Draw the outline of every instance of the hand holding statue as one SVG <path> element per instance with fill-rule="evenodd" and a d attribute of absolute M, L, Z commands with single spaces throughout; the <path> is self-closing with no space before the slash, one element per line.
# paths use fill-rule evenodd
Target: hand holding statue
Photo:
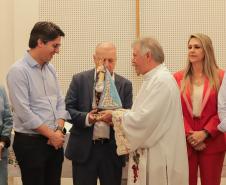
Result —
<path fill-rule="evenodd" d="M 95 124 L 95 123 L 98 119 L 99 115 L 97 111 L 97 109 L 94 109 L 88 113 L 88 118 L 89 124 Z"/>
<path fill-rule="evenodd" d="M 102 111 L 98 114 L 100 114 L 100 117 L 98 121 L 102 121 L 111 125 L 112 125 L 112 114 L 113 110 L 105 110 L 103 111 Z"/>

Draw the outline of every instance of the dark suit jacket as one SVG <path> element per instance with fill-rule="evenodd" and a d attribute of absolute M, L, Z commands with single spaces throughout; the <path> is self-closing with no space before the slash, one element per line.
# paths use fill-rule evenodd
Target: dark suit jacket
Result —
<path fill-rule="evenodd" d="M 94 75 L 95 69 L 83 72 L 78 74 L 74 75 L 67 93 L 65 101 L 66 101 L 66 108 L 69 112 L 72 118 L 69 122 L 73 125 L 70 131 L 70 135 L 68 143 L 66 149 L 65 155 L 68 159 L 72 160 L 77 163 L 81 163 L 85 162 L 88 158 L 92 147 L 92 143 L 93 131 L 94 126 L 88 127 L 85 124 L 85 120 L 87 115 L 92 109 L 93 93 L 94 79 Z M 115 74 L 115 84 L 120 97 L 122 102 L 123 108 L 131 108 L 132 104 L 132 83 L 128 80 L 119 75 Z M 114 161 L 119 164 L 123 166 L 123 158 L 117 156 L 116 151 L 116 147 L 113 128 L 111 126 L 110 131 L 110 143 L 112 147 L 112 156 Z"/>

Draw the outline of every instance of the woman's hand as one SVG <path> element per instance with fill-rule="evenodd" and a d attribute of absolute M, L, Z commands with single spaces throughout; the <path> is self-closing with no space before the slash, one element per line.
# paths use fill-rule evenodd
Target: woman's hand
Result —
<path fill-rule="evenodd" d="M 196 149 L 194 150 L 200 151 L 204 150 L 206 148 L 206 144 L 203 142 L 202 142 L 193 148 Z"/>
<path fill-rule="evenodd" d="M 189 136 L 187 136 L 187 141 L 193 146 L 191 147 L 195 147 L 205 140 L 207 137 L 207 133 L 203 130 L 199 131 L 190 131 Z"/>

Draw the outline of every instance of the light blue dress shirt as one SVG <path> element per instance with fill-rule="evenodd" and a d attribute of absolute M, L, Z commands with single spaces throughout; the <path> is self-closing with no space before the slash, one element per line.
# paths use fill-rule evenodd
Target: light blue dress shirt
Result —
<path fill-rule="evenodd" d="M 63 96 L 62 96 L 54 67 L 49 62 L 42 66 L 36 62 L 28 52 L 26 52 L 24 57 L 20 60 L 15 63 L 10 69 L 7 76 L 7 83 L 9 91 L 9 96 L 13 107 L 14 129 L 15 131 L 25 133 L 38 133 L 33 130 L 44 124 L 45 124 L 50 128 L 54 130 L 56 127 L 56 120 L 60 118 L 64 119 L 68 119 L 69 115 L 65 108 L 65 104 Z"/>

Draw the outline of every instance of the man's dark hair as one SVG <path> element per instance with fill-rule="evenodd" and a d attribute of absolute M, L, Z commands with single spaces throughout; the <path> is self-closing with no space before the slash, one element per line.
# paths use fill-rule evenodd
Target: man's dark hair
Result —
<path fill-rule="evenodd" d="M 31 31 L 30 35 L 29 44 L 29 48 L 35 48 L 37 46 L 37 42 L 39 38 L 43 43 L 48 43 L 46 42 L 51 41 L 55 39 L 60 36 L 65 36 L 64 32 L 60 29 L 60 27 L 55 24 L 51 22 L 41 21 L 36 23 Z"/>

